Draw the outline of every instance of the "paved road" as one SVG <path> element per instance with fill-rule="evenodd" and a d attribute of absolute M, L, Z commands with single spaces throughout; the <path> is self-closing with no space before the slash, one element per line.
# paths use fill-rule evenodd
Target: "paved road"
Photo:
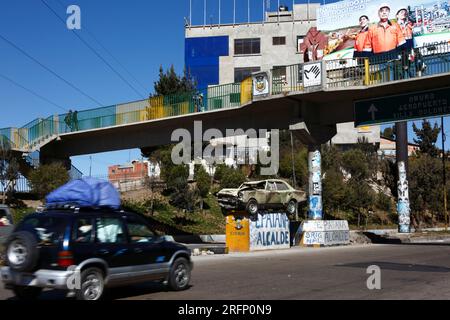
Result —
<path fill-rule="evenodd" d="M 183 292 L 165 292 L 160 285 L 150 284 L 109 290 L 106 299 L 167 300 L 196 300 L 213 299 L 226 300 L 249 299 L 398 299 L 450 299 L 450 245 L 370 245 L 341 248 L 311 249 L 297 248 L 284 251 L 218 256 L 195 257 L 195 267 L 192 279 L 192 288 Z M 366 270 L 369 265 L 378 265 L 382 271 L 381 290 L 371 291 L 366 288 L 367 277 Z M 64 294 L 54 291 L 43 293 L 42 299 L 64 299 Z M 8 299 L 12 294 L 0 288 L 0 299 Z"/>

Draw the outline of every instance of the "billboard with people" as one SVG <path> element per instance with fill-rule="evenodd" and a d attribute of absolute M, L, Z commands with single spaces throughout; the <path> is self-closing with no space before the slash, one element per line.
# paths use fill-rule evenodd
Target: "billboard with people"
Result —
<path fill-rule="evenodd" d="M 409 49 L 440 43 L 450 43 L 450 0 L 419 0 L 393 1 L 388 2 L 380 0 L 346 0 L 318 7 L 317 15 L 317 28 L 328 40 L 318 54 L 325 59 L 337 59 L 370 56 L 398 51 L 398 49 Z"/>

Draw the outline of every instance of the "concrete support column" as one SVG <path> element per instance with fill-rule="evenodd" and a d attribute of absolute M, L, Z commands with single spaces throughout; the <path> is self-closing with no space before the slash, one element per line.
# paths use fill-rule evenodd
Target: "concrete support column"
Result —
<path fill-rule="evenodd" d="M 396 124 L 396 151 L 398 171 L 399 178 L 398 183 L 398 197 L 397 208 L 399 223 L 399 233 L 411 233 L 409 190 L 409 186 L 407 177 L 408 175 L 408 147 L 407 126 L 407 122 L 401 122 Z"/>
<path fill-rule="evenodd" d="M 308 204 L 309 204 L 308 216 L 310 220 L 323 220 L 322 192 L 322 185 L 321 158 L 320 145 L 310 145 L 309 148 L 308 160 L 309 178 L 309 200 Z"/>

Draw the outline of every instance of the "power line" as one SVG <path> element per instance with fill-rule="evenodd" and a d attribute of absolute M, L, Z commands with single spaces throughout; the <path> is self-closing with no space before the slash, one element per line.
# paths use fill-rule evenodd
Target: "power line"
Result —
<path fill-rule="evenodd" d="M 59 79 L 78 92 L 92 101 L 96 104 L 101 106 L 105 106 L 104 105 L 89 95 L 61 76 L 51 69 L 29 54 L 24 50 L 0 34 L 0 38 L 18 51 L 20 52 L 34 62 Z"/>
<path fill-rule="evenodd" d="M 30 89 L 29 89 L 18 83 L 12 79 L 2 74 L 0 74 L 0 77 L 6 80 L 20 88 L 39 98 L 65 111 L 67 111 L 68 110 L 61 106 L 47 98 L 37 93 Z"/>
<path fill-rule="evenodd" d="M 113 59 L 117 64 L 121 66 L 124 71 L 139 85 L 145 92 L 149 90 L 125 67 L 108 49 L 98 40 L 98 39 L 92 32 L 85 27 L 83 27 L 83 30 L 88 33 L 95 42 Z M 61 0 L 58 0 L 58 2 L 62 8 L 66 8 L 65 7 Z"/>
<path fill-rule="evenodd" d="M 76 34 L 75 30 L 71 30 L 76 37 L 87 47 L 101 60 L 126 84 L 139 96 L 145 100 L 145 96 L 135 89 L 135 87 L 124 78 L 110 63 L 106 60 L 88 43 L 77 33 Z M 66 21 L 58 15 L 58 13 L 51 7 L 47 4 L 45 0 L 40 0 L 64 25 L 66 25 Z"/>

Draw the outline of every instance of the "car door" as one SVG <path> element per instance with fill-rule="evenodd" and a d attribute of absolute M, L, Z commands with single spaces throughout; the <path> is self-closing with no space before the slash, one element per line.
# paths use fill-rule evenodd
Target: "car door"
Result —
<path fill-rule="evenodd" d="M 95 244 L 93 248 L 94 257 L 102 259 L 106 261 L 111 271 L 115 271 L 112 269 L 122 268 L 128 266 L 132 257 L 127 239 L 126 231 L 122 217 L 118 215 L 102 216 L 95 218 Z M 114 270 L 119 272 L 121 270 Z"/>
<path fill-rule="evenodd" d="M 291 189 L 286 183 L 282 181 L 278 181 L 277 183 L 276 181 L 277 187 L 277 188 L 280 198 L 280 205 L 284 205 L 288 203 L 291 199 L 292 190 Z"/>
<path fill-rule="evenodd" d="M 130 215 L 125 218 L 126 222 L 128 238 L 130 245 L 130 250 L 133 256 L 132 260 L 136 276 L 149 279 L 156 278 L 167 271 L 170 256 L 166 254 L 162 241 L 151 229 L 144 219 L 138 216 Z"/>
<path fill-rule="evenodd" d="M 270 181 L 267 184 L 268 191 L 267 202 L 267 206 L 271 208 L 278 207 L 281 201 L 281 197 L 279 193 L 278 194 L 277 186 L 276 182 Z"/>

